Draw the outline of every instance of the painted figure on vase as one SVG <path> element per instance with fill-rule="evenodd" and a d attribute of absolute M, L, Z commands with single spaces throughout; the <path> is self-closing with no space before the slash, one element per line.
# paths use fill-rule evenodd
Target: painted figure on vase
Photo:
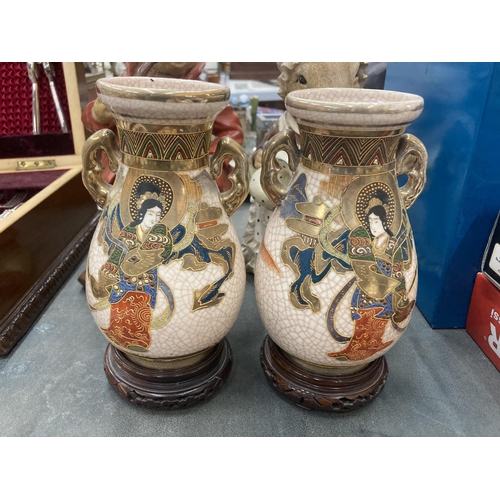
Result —
<path fill-rule="evenodd" d="M 343 286 L 330 303 L 326 311 L 326 325 L 333 338 L 341 344 L 348 344 L 341 351 L 327 353 L 327 356 L 344 361 L 359 361 L 368 358 L 389 346 L 393 341 L 384 342 L 383 336 L 389 323 L 398 333 L 403 331 L 398 325 L 408 318 L 414 306 L 415 300 L 409 300 L 406 286 L 405 271 L 411 267 L 412 257 L 411 237 L 405 211 L 396 235 L 390 230 L 394 217 L 394 194 L 387 184 L 380 182 L 366 184 L 359 192 L 356 203 L 356 220 L 359 224 L 347 225 L 342 216 L 342 206 L 339 202 L 329 208 L 321 196 L 316 195 L 309 202 L 306 192 L 306 176 L 302 173 L 293 185 L 279 211 L 287 226 L 298 235 L 285 239 L 281 251 L 281 261 L 294 272 L 295 278 L 289 289 L 289 298 L 294 308 L 320 313 L 322 306 L 321 298 L 314 293 L 314 286 L 322 282 L 331 271 L 343 277 Z M 350 336 L 340 332 L 335 323 L 337 309 L 353 288 L 350 308 L 353 327 Z M 269 254 L 262 243 L 263 258 L 270 268 Z M 337 221 L 336 228 L 332 229 L 333 221 Z"/>
<path fill-rule="evenodd" d="M 100 326 L 103 333 L 118 346 L 138 352 L 147 351 L 151 343 L 151 331 L 166 326 L 175 311 L 175 298 L 170 286 L 160 277 L 159 268 L 181 259 L 181 270 L 196 272 L 204 271 L 210 263 L 223 268 L 222 277 L 193 292 L 192 312 L 217 305 L 226 295 L 220 288 L 234 274 L 235 244 L 223 235 L 228 231 L 228 225 L 218 221 L 223 215 L 223 208 L 211 206 L 204 200 L 202 184 L 205 180 L 203 172 L 195 179 L 172 173 L 169 178 L 171 183 L 152 175 L 139 176 L 134 182 L 130 198 L 115 204 L 110 203 L 107 208 L 107 224 L 102 227 L 98 240 L 108 256 L 107 261 L 99 270 L 97 279 L 88 271 L 91 292 L 98 303 L 90 308 L 95 311 L 110 307 L 109 327 Z M 153 318 L 153 313 L 157 304 L 158 292 L 165 296 L 165 309 Z M 183 208 L 186 189 L 192 194 L 194 202 Z M 127 225 L 122 222 L 124 213 L 129 213 L 132 219 Z M 172 230 L 164 223 L 169 218 L 175 224 Z M 129 209 L 123 209 L 123 202 Z"/>
<path fill-rule="evenodd" d="M 111 244 L 108 249 L 109 258 L 99 272 L 99 279 L 89 276 L 92 291 L 95 297 L 101 300 L 106 299 L 111 307 L 109 328 L 101 328 L 105 334 L 118 345 L 132 350 L 141 351 L 147 350 L 151 342 L 150 329 L 152 311 L 155 307 L 159 283 L 158 266 L 168 260 L 172 253 L 173 242 L 171 233 L 161 221 L 170 210 L 173 200 L 173 190 L 167 182 L 162 183 L 162 190 L 159 184 L 146 181 L 139 184 L 135 192 L 136 201 L 131 203 L 131 210 L 134 220 L 119 231 L 118 238 L 108 233 Z"/>
<path fill-rule="evenodd" d="M 353 270 L 356 276 L 356 284 L 351 303 L 351 316 L 354 322 L 354 333 L 343 350 L 328 354 L 329 357 L 354 361 L 365 359 L 391 345 L 393 341 L 384 342 L 383 337 L 388 323 L 396 330 L 400 330 L 398 324 L 408 318 L 416 301 L 409 301 L 404 271 L 411 266 L 411 239 L 408 234 L 408 222 L 405 215 L 399 231 L 395 236 L 389 227 L 388 213 L 391 209 L 390 191 L 378 189 L 369 200 L 368 206 L 362 210 L 365 212 L 364 224 L 351 231 L 348 240 L 348 252 Z"/>

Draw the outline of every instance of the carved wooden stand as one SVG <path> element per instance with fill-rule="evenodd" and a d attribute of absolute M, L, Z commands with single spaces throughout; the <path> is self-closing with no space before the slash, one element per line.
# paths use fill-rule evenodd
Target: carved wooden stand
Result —
<path fill-rule="evenodd" d="M 161 370 L 144 367 L 132 362 L 120 351 L 110 344 L 106 350 L 104 360 L 104 368 L 108 380 L 118 394 L 125 399 L 137 405 L 152 408 L 171 410 L 186 408 L 208 399 L 218 391 L 227 379 L 232 367 L 232 353 L 229 342 L 225 338 L 212 351 L 207 357 L 197 364 L 189 367 L 167 370 Z"/>
<path fill-rule="evenodd" d="M 271 384 L 277 391 L 300 407 L 309 410 L 318 410 L 336 412 L 347 412 L 365 406 L 374 400 L 382 390 L 387 380 L 387 363 L 384 356 L 377 359 L 358 372 L 352 374 L 332 375 L 326 375 L 311 371 L 304 367 L 299 365 L 286 355 L 283 350 L 274 343 L 270 337 L 266 335 L 261 350 L 261 364 L 267 377 Z"/>

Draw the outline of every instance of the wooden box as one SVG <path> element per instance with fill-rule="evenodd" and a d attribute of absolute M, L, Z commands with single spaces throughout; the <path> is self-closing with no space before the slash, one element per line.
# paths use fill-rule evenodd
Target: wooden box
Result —
<path fill-rule="evenodd" d="M 26 333 L 51 299 L 86 254 L 98 217 L 96 204 L 83 186 L 81 175 L 81 152 L 85 139 L 85 133 L 80 114 L 88 98 L 83 63 L 53 63 L 57 76 L 56 85 L 70 133 L 63 133 L 61 129 L 43 131 L 50 128 L 43 113 L 56 115 L 47 78 L 41 68 L 39 80 L 42 122 L 41 135 L 35 136 L 21 127 L 22 123 L 31 119 L 31 82 L 20 76 L 19 64 L 4 68 L 0 90 L 0 103 L 3 113 L 2 132 L 0 139 L 0 203 L 12 198 L 14 192 L 23 192 L 25 197 L 23 204 L 0 220 L 0 355 L 6 355 Z M 13 130 L 9 130 L 10 124 L 5 125 L 5 117 L 10 114 Z M 12 88 L 16 89 L 15 99 L 9 93 Z M 29 116 L 26 118 L 27 99 L 29 99 Z"/>

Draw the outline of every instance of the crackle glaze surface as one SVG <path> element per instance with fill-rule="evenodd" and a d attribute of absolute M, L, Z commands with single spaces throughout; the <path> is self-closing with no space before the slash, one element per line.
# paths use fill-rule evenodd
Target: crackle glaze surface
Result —
<path fill-rule="evenodd" d="M 242 253 L 235 230 L 230 219 L 222 209 L 216 185 L 206 168 L 183 173 L 146 171 L 129 168 L 121 164 L 114 184 L 92 241 L 89 253 L 86 288 L 88 301 L 95 321 L 110 342 L 123 351 L 150 358 L 166 358 L 187 356 L 215 345 L 225 336 L 235 321 L 242 303 L 246 278 Z M 149 232 L 138 229 L 142 224 L 134 225 L 141 202 L 151 199 L 151 192 L 161 193 L 152 197 L 159 199 L 163 206 Z"/>
<path fill-rule="evenodd" d="M 323 126 L 334 127 L 347 127 L 352 128 L 359 127 L 363 129 L 381 127 L 385 129 L 389 126 L 402 126 L 407 125 L 417 118 L 422 111 L 424 103 L 423 98 L 417 95 L 405 93 L 371 89 L 342 89 L 332 88 L 330 89 L 307 89 L 291 92 L 286 98 L 286 107 L 293 115 L 299 123 L 319 123 Z"/>
<path fill-rule="evenodd" d="M 209 159 L 210 138 L 214 119 L 227 105 L 229 94 L 227 87 L 205 82 L 159 78 L 122 77 L 101 80 L 97 83 L 99 98 L 111 111 L 117 123 L 119 152 L 110 150 L 109 136 L 100 131 L 88 139 L 84 151 L 84 182 L 104 188 L 91 174 L 97 169 L 93 152 L 104 149 L 110 159 L 116 157 L 117 171 L 113 187 L 101 189 L 106 192 L 102 214 L 89 251 L 86 286 L 87 300 L 97 325 L 112 344 L 122 351 L 148 358 L 178 358 L 192 355 L 216 345 L 227 333 L 235 321 L 242 303 L 246 278 L 242 252 L 234 227 L 226 211 L 247 195 L 243 185 L 236 202 L 232 200 L 233 193 L 221 195 L 214 180 L 218 153 Z M 231 155 L 239 151 L 225 141 L 223 153 Z"/>
<path fill-rule="evenodd" d="M 424 101 L 420 96 L 388 91 L 331 88 L 299 90 L 289 93 L 286 99 L 287 110 L 298 122 L 300 133 L 300 163 L 290 166 L 295 172 L 284 197 L 275 182 L 277 171 L 276 155 L 286 146 L 290 152 L 297 148 L 288 132 L 284 131 L 266 146 L 262 177 L 270 183 L 264 187 L 282 203 L 272 214 L 258 254 L 255 281 L 258 307 L 268 334 L 286 352 L 306 362 L 327 367 L 361 367 L 381 356 L 398 340 L 410 321 L 417 294 L 417 260 L 412 232 L 406 211 L 424 188 L 427 153 L 422 143 L 410 134 L 404 134 L 405 127 L 421 113 Z M 396 177 L 408 173 L 408 182 L 400 189 Z"/>
<path fill-rule="evenodd" d="M 363 365 L 385 353 L 400 337 L 409 322 L 417 291 L 417 262 L 410 225 L 401 201 L 394 172 L 368 177 L 333 176 L 311 171 L 299 166 L 290 185 L 290 189 L 281 206 L 276 209 L 269 222 L 257 260 L 255 283 L 259 311 L 267 331 L 273 340 L 285 351 L 310 363 L 326 366 L 346 366 Z M 369 226 L 362 218 L 371 200 L 383 192 L 388 196 L 384 199 L 391 214 L 389 225 L 394 236 L 389 244 L 397 245 L 388 256 L 386 243 L 385 251 L 375 256 Z M 365 342 L 354 338 L 355 329 L 371 336 L 377 330 L 376 338 Z M 380 270 L 386 275 L 380 289 L 373 293 L 373 285 L 381 275 Z M 320 220 L 326 230 L 323 235 L 316 231 L 317 225 L 308 225 L 308 220 L 315 222 Z M 399 322 L 394 321 L 394 314 L 400 313 Z M 368 320 L 361 320 L 368 313 Z M 375 312 L 380 318 L 372 317 Z"/>
<path fill-rule="evenodd" d="M 213 120 L 227 105 L 229 98 L 229 89 L 221 85 L 199 81 L 182 80 L 166 78 L 132 77 L 117 77 L 106 79 L 97 80 L 97 90 L 99 99 L 110 109 L 115 117 L 126 120 L 133 119 L 134 123 L 154 123 L 184 125 L 202 124 Z"/>

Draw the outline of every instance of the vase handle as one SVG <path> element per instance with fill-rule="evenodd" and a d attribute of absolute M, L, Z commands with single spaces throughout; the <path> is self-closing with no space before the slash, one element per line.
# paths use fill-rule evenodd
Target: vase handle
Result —
<path fill-rule="evenodd" d="M 83 183 L 98 206 L 103 208 L 106 203 L 111 187 L 111 185 L 104 181 L 101 174 L 105 167 L 96 154 L 101 150 L 105 152 L 109 161 L 109 167 L 112 172 L 116 172 L 119 164 L 119 152 L 115 142 L 115 134 L 110 129 L 103 129 L 96 132 L 85 141 L 82 151 L 82 158 L 83 166 L 82 175 Z"/>
<path fill-rule="evenodd" d="M 220 193 L 221 202 L 228 216 L 230 216 L 237 210 L 247 197 L 249 189 L 248 168 L 248 156 L 242 147 L 235 141 L 228 137 L 222 137 L 219 141 L 210 162 L 210 172 L 215 181 L 222 173 L 224 160 L 229 158 L 233 159 L 235 163 L 235 167 L 228 177 L 232 182 L 231 188 L 227 191 Z"/>
<path fill-rule="evenodd" d="M 428 160 L 428 155 L 425 147 L 419 139 L 411 134 L 403 134 L 399 142 L 396 157 L 396 175 L 399 176 L 407 174 L 408 178 L 407 182 L 400 189 L 404 205 L 406 209 L 411 207 L 424 188 L 426 181 L 426 171 Z"/>
<path fill-rule="evenodd" d="M 288 166 L 293 173 L 299 165 L 300 153 L 296 143 L 295 134 L 291 129 L 284 129 L 269 140 L 263 149 L 262 160 L 261 187 L 265 193 L 275 206 L 280 206 L 288 191 L 288 187 L 280 181 L 280 172 L 284 166 L 278 160 L 276 156 L 280 151 L 284 151 L 288 156 Z"/>

